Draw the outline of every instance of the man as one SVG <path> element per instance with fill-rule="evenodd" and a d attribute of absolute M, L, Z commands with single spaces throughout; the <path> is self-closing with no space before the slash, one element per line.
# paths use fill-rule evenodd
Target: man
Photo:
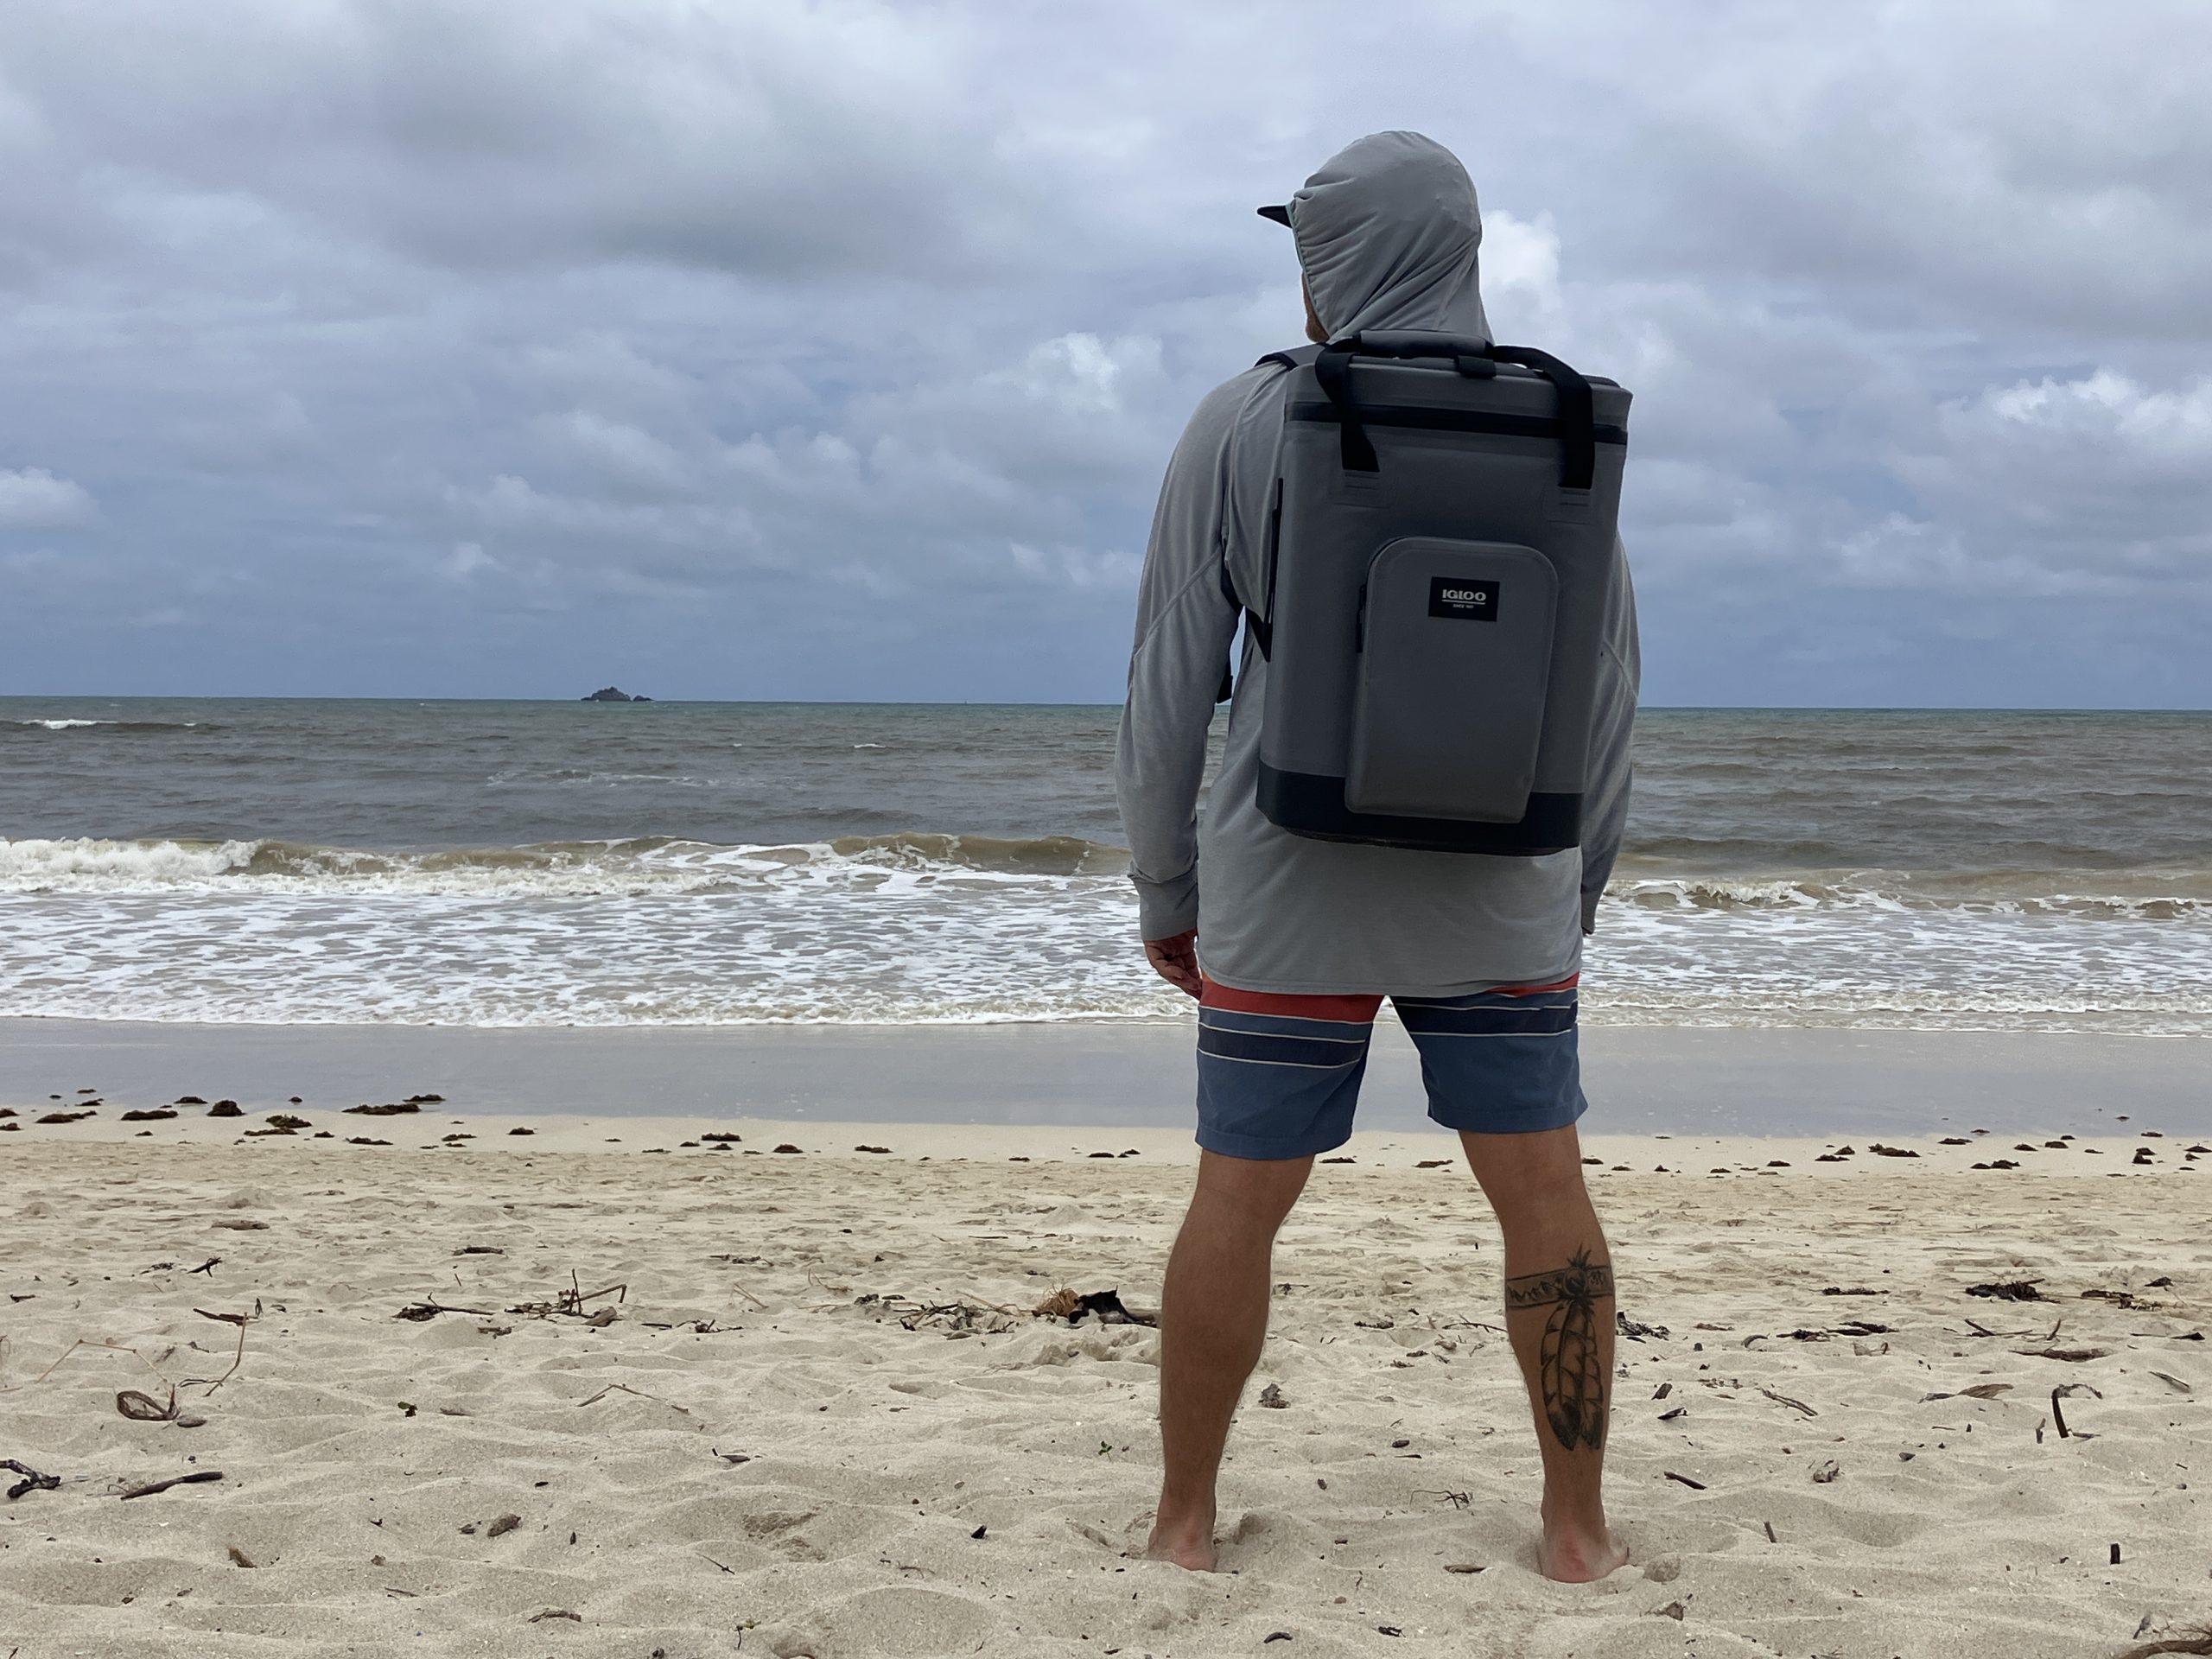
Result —
<path fill-rule="evenodd" d="M 1580 953 L 1621 838 L 1638 664 L 1633 596 L 1623 563 L 1611 588 L 1580 848 L 1538 857 L 1484 856 L 1318 840 L 1289 834 L 1261 813 L 1255 797 L 1267 663 L 1246 641 L 1223 759 L 1201 830 L 1195 817 L 1208 733 L 1240 606 L 1264 591 L 1260 542 L 1291 372 L 1270 362 L 1235 377 L 1203 400 L 1171 461 L 1150 537 L 1117 760 L 1117 781 L 1147 955 L 1159 973 L 1199 1001 L 1199 1179 L 1166 1272 L 1161 1320 L 1161 1417 L 1165 1472 L 1149 1552 L 1194 1570 L 1215 1567 L 1216 1476 L 1233 1414 L 1266 1335 L 1272 1241 L 1319 1154 L 1346 1141 L 1374 1014 L 1389 995 L 1421 1051 L 1432 1118 L 1459 1133 L 1468 1163 L 1503 1229 L 1505 1324 L 1530 1394 L 1545 1474 L 1539 1564 L 1554 1580 L 1593 1580 L 1624 1563 L 1626 1548 L 1607 1526 L 1600 1492 L 1615 1317 L 1608 1248 L 1583 1184 L 1575 1122 L 1583 1110 L 1573 1025 Z M 1321 168 L 1286 207 L 1260 210 L 1291 228 L 1304 279 L 1308 338 L 1320 344 L 1366 329 L 1421 329 L 1490 339 L 1478 286 L 1478 208 L 1471 181 L 1452 153 L 1419 134 L 1389 131 L 1358 140 Z"/>

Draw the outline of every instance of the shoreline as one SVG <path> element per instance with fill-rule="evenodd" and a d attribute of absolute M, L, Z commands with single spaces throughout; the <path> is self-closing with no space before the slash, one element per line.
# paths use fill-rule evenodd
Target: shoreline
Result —
<path fill-rule="evenodd" d="M 117 1109 L 159 1106 L 188 1093 L 268 1110 L 302 1096 L 308 1114 L 427 1092 L 442 1095 L 447 1116 L 671 1116 L 888 1123 L 1051 1124 L 1186 1130 L 1192 1121 L 1192 1031 L 1188 1021 L 922 1026 L 499 1028 L 401 1026 L 222 1026 L 0 1018 L 0 1104 L 44 1109 L 90 1087 Z M 1581 1037 L 1590 1135 L 1913 1135 L 1986 1128 L 2000 1133 L 2117 1133 L 2152 1127 L 2189 1137 L 2212 1137 L 2212 1036 L 1834 1028 L 1585 1026 Z M 1357 1120 L 1363 1131 L 1427 1130 L 1416 1055 L 1401 1030 L 1379 1023 Z"/>

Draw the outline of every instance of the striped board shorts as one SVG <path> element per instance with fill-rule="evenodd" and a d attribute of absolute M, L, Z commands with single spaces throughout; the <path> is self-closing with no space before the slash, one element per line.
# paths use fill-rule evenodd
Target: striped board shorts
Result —
<path fill-rule="evenodd" d="M 1205 980 L 1200 1003 L 1198 1063 L 1198 1144 L 1218 1154 L 1246 1159 L 1276 1160 L 1314 1155 L 1342 1146 L 1349 1139 L 1380 995 L 1282 995 L 1237 989 Z M 1394 1007 L 1420 1053 L 1430 1117 L 1444 1128 L 1477 1133 L 1523 1133 L 1556 1128 L 1575 1122 L 1586 1109 L 1578 1068 L 1577 976 L 1545 986 L 1503 988 L 1451 998 L 1391 997 Z"/>

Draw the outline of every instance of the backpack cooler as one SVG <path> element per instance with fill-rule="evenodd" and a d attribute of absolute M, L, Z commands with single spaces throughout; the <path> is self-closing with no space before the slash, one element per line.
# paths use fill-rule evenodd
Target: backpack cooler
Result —
<path fill-rule="evenodd" d="M 1543 352 L 1425 331 L 1369 331 L 1328 345 L 1270 355 L 1292 372 L 1263 548 L 1264 591 L 1255 607 L 1223 585 L 1246 613 L 1249 639 L 1268 662 L 1256 802 L 1268 819 L 1301 836 L 1430 850 L 1529 856 L 1577 846 L 1608 596 L 1617 565 L 1616 527 L 1630 394 L 1610 380 L 1585 377 Z"/>

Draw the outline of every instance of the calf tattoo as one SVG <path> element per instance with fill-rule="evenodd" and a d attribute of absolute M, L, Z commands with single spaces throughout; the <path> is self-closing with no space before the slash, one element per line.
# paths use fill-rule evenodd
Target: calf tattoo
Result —
<path fill-rule="evenodd" d="M 1610 1265 L 1591 1262 L 1586 1248 L 1577 1251 L 1567 1267 L 1507 1280 L 1504 1299 L 1508 1313 L 1550 1306 L 1540 1345 L 1538 1369 L 1545 1413 L 1557 1441 L 1566 1449 L 1600 1445 L 1605 1431 L 1605 1376 L 1599 1348 L 1596 1301 L 1611 1297 L 1613 1287 Z"/>

